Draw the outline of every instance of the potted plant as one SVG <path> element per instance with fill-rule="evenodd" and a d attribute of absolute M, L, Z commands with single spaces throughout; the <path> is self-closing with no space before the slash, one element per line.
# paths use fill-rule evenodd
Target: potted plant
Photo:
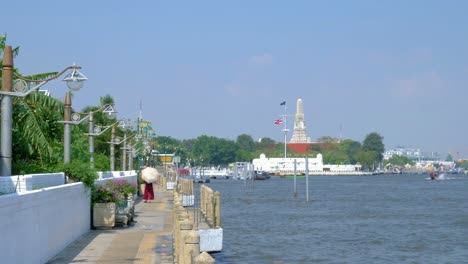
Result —
<path fill-rule="evenodd" d="M 113 227 L 116 221 L 119 222 L 124 222 L 124 224 L 128 224 L 133 218 L 134 196 L 137 191 L 137 185 L 122 179 L 116 179 L 118 180 L 111 179 L 103 185 L 95 187 L 93 191 L 93 212 L 97 213 L 93 218 L 93 225 L 96 227 Z"/>
<path fill-rule="evenodd" d="M 133 196 L 136 194 L 137 190 L 137 185 L 122 179 L 118 179 L 116 180 L 110 180 L 106 183 L 105 187 L 106 186 L 110 189 L 112 193 L 125 200 L 128 199 L 133 199 Z"/>
<path fill-rule="evenodd" d="M 115 226 L 116 204 L 122 201 L 121 197 L 110 188 L 106 185 L 95 185 L 92 191 L 93 218 L 93 226 L 96 228 L 111 228 Z"/>

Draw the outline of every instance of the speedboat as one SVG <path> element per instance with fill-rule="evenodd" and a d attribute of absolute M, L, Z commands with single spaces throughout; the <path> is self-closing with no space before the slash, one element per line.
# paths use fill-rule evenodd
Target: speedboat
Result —
<path fill-rule="evenodd" d="M 431 171 L 429 175 L 431 180 L 437 180 L 439 177 L 439 173 L 436 171 Z"/>

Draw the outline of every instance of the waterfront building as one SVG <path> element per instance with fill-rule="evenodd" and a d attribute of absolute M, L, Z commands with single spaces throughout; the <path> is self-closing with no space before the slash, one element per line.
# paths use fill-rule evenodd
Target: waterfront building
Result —
<path fill-rule="evenodd" d="M 383 155 L 383 160 L 387 160 L 389 159 L 395 155 L 403 156 L 408 158 L 413 161 L 440 161 L 441 159 L 441 155 L 437 152 L 423 152 L 418 148 L 408 148 L 401 146 L 399 146 L 393 149 L 387 150 L 386 150 Z"/>
<path fill-rule="evenodd" d="M 255 170 L 259 170 L 281 175 L 294 174 L 294 163 L 296 159 L 296 170 L 297 174 L 304 174 L 306 171 L 306 158 L 268 158 L 262 153 L 259 158 L 253 159 L 252 163 L 254 166 Z M 354 165 L 350 164 L 343 164 L 337 165 L 327 164 L 323 164 L 323 159 L 321 154 L 317 154 L 316 158 L 308 158 L 308 167 L 310 175 L 316 174 L 347 175 L 354 174 L 358 175 L 363 174 L 361 165 L 359 164 Z"/>

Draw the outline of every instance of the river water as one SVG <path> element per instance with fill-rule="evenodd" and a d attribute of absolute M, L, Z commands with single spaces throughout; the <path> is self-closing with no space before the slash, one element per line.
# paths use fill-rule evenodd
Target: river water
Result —
<path fill-rule="evenodd" d="M 294 198 L 294 180 L 275 177 L 269 180 L 252 182 L 239 180 L 213 180 L 208 184 L 212 189 L 221 193 L 222 205 L 223 251 L 213 254 L 217 263 L 412 263 L 468 263 L 468 176 L 459 174 L 445 176 L 444 180 L 429 181 L 426 175 L 333 176 L 309 176 L 309 202 L 305 202 L 306 194 L 306 178 L 297 179 L 298 196 Z"/>

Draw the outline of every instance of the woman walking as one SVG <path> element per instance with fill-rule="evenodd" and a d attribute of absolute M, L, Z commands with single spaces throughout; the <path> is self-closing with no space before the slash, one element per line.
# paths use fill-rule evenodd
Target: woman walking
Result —
<path fill-rule="evenodd" d="M 154 198 L 153 182 L 157 182 L 157 181 L 159 177 L 159 173 L 155 168 L 149 167 L 147 167 L 141 171 L 141 177 L 145 184 L 145 188 L 144 192 L 143 199 L 145 203 L 150 202 L 155 199 Z"/>
<path fill-rule="evenodd" d="M 150 202 L 153 200 L 154 200 L 154 195 L 153 184 L 145 181 L 144 180 L 145 184 L 145 188 L 144 192 L 143 199 L 145 203 Z"/>

